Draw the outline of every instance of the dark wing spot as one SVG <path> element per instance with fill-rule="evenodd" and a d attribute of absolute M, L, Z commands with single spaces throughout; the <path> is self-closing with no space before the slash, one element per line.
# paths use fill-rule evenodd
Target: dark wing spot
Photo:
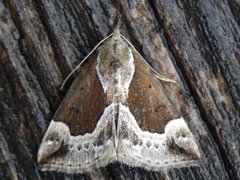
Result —
<path fill-rule="evenodd" d="M 159 148 L 159 144 L 155 143 L 154 146 L 157 150 Z"/>
<path fill-rule="evenodd" d="M 135 135 L 132 135 L 131 140 L 132 143 L 135 147 L 137 145 L 139 140 L 137 136 L 138 135 L 133 134 Z"/>
<path fill-rule="evenodd" d="M 85 149 L 88 150 L 89 148 L 89 143 L 86 143 L 85 145 Z"/>
<path fill-rule="evenodd" d="M 73 144 L 69 144 L 69 149 L 72 149 L 73 148 Z"/>
<path fill-rule="evenodd" d="M 150 141 L 149 140 L 146 144 L 146 145 L 148 148 L 152 145 Z"/>

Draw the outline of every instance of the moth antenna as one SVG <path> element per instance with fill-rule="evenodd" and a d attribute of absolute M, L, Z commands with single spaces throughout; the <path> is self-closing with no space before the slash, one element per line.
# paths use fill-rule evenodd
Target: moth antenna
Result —
<path fill-rule="evenodd" d="M 67 81 L 78 68 L 82 65 L 93 52 L 99 47 L 102 43 L 113 35 L 113 33 L 112 33 L 106 37 L 99 42 L 92 50 L 78 65 L 73 69 L 75 70 L 71 70 L 73 71 L 67 76 L 62 84 L 61 89 L 61 90 L 63 89 L 65 84 L 66 84 Z"/>
<path fill-rule="evenodd" d="M 135 48 L 128 39 L 121 34 L 120 35 L 137 53 L 145 63 L 152 71 L 158 79 L 166 82 L 176 83 L 176 81 L 172 79 L 167 78 L 160 74 L 155 70 L 152 68 L 152 67 L 143 57 Z"/>

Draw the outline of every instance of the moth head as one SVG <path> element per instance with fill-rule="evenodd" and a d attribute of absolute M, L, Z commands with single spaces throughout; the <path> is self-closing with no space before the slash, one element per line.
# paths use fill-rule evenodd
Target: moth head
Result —
<path fill-rule="evenodd" d="M 175 151 L 179 153 L 184 153 L 192 156 L 196 158 L 198 158 L 200 157 L 200 153 L 198 147 L 190 130 L 185 122 L 183 118 L 179 118 L 181 119 L 176 119 L 169 122 L 166 126 L 166 127 L 165 131 L 167 140 L 167 144 L 170 150 Z"/>
<path fill-rule="evenodd" d="M 69 131 L 68 127 L 64 124 L 60 122 L 55 122 L 52 120 L 46 133 L 45 134 L 41 144 L 38 151 L 38 157 L 37 161 L 39 162 L 43 162 L 49 157 L 59 150 L 62 146 L 65 140 L 66 141 L 68 139 L 70 134 Z"/>

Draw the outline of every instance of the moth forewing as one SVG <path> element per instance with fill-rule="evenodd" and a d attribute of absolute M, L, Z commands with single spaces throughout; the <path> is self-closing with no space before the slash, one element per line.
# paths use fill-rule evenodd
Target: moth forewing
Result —
<path fill-rule="evenodd" d="M 42 170 L 58 171 L 68 173 L 85 173 L 106 165 L 115 161 L 119 161 L 134 166 L 139 166 L 149 170 L 159 170 L 170 165 L 186 163 L 193 161 L 199 157 L 199 151 L 191 133 L 183 119 L 175 120 L 170 121 L 175 112 L 163 92 L 159 79 L 170 82 L 169 79 L 155 76 L 157 73 L 143 60 L 141 56 L 129 42 L 120 34 L 117 28 L 111 37 L 104 39 L 102 46 L 98 48 L 98 52 L 97 56 L 91 56 L 89 60 L 81 64 L 80 72 L 54 116 L 45 134 L 39 149 L 38 157 L 38 161 Z M 170 132 L 167 124 L 175 124 Z M 188 136 L 178 136 L 183 132 L 187 132 Z M 193 154 L 188 159 L 185 155 L 190 152 Z M 152 130 L 152 132 L 144 131 L 145 129 Z"/>

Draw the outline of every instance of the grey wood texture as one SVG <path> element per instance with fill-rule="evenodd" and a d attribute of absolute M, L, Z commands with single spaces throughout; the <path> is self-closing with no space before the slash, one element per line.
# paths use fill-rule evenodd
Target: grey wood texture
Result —
<path fill-rule="evenodd" d="M 146 179 L 240 179 L 240 60 L 240 20 L 239 16 L 240 4 L 239 0 L 211 0 L 173 1 L 121 0 L 117 1 L 103 0 L 68 0 L 64 1 L 54 0 L 0 0 L 0 159 L 0 179 Z M 112 25 L 116 12 L 120 8 L 123 21 L 121 31 L 152 66 L 155 70 L 168 77 L 177 80 L 177 85 L 181 90 L 181 94 L 174 94 L 171 90 L 172 86 L 164 85 L 165 89 L 164 93 L 176 106 L 177 111 L 188 120 L 188 124 L 199 145 L 202 157 L 199 162 L 199 167 L 174 168 L 164 172 L 152 172 L 137 168 L 131 168 L 123 164 L 112 164 L 93 173 L 88 174 L 70 175 L 52 172 L 44 173 L 38 170 L 36 161 L 38 148 L 43 136 L 54 113 L 59 106 L 74 77 L 69 80 L 64 91 L 60 91 L 61 84 L 65 78 L 72 70 L 91 50 L 102 39 L 112 32 Z"/>

